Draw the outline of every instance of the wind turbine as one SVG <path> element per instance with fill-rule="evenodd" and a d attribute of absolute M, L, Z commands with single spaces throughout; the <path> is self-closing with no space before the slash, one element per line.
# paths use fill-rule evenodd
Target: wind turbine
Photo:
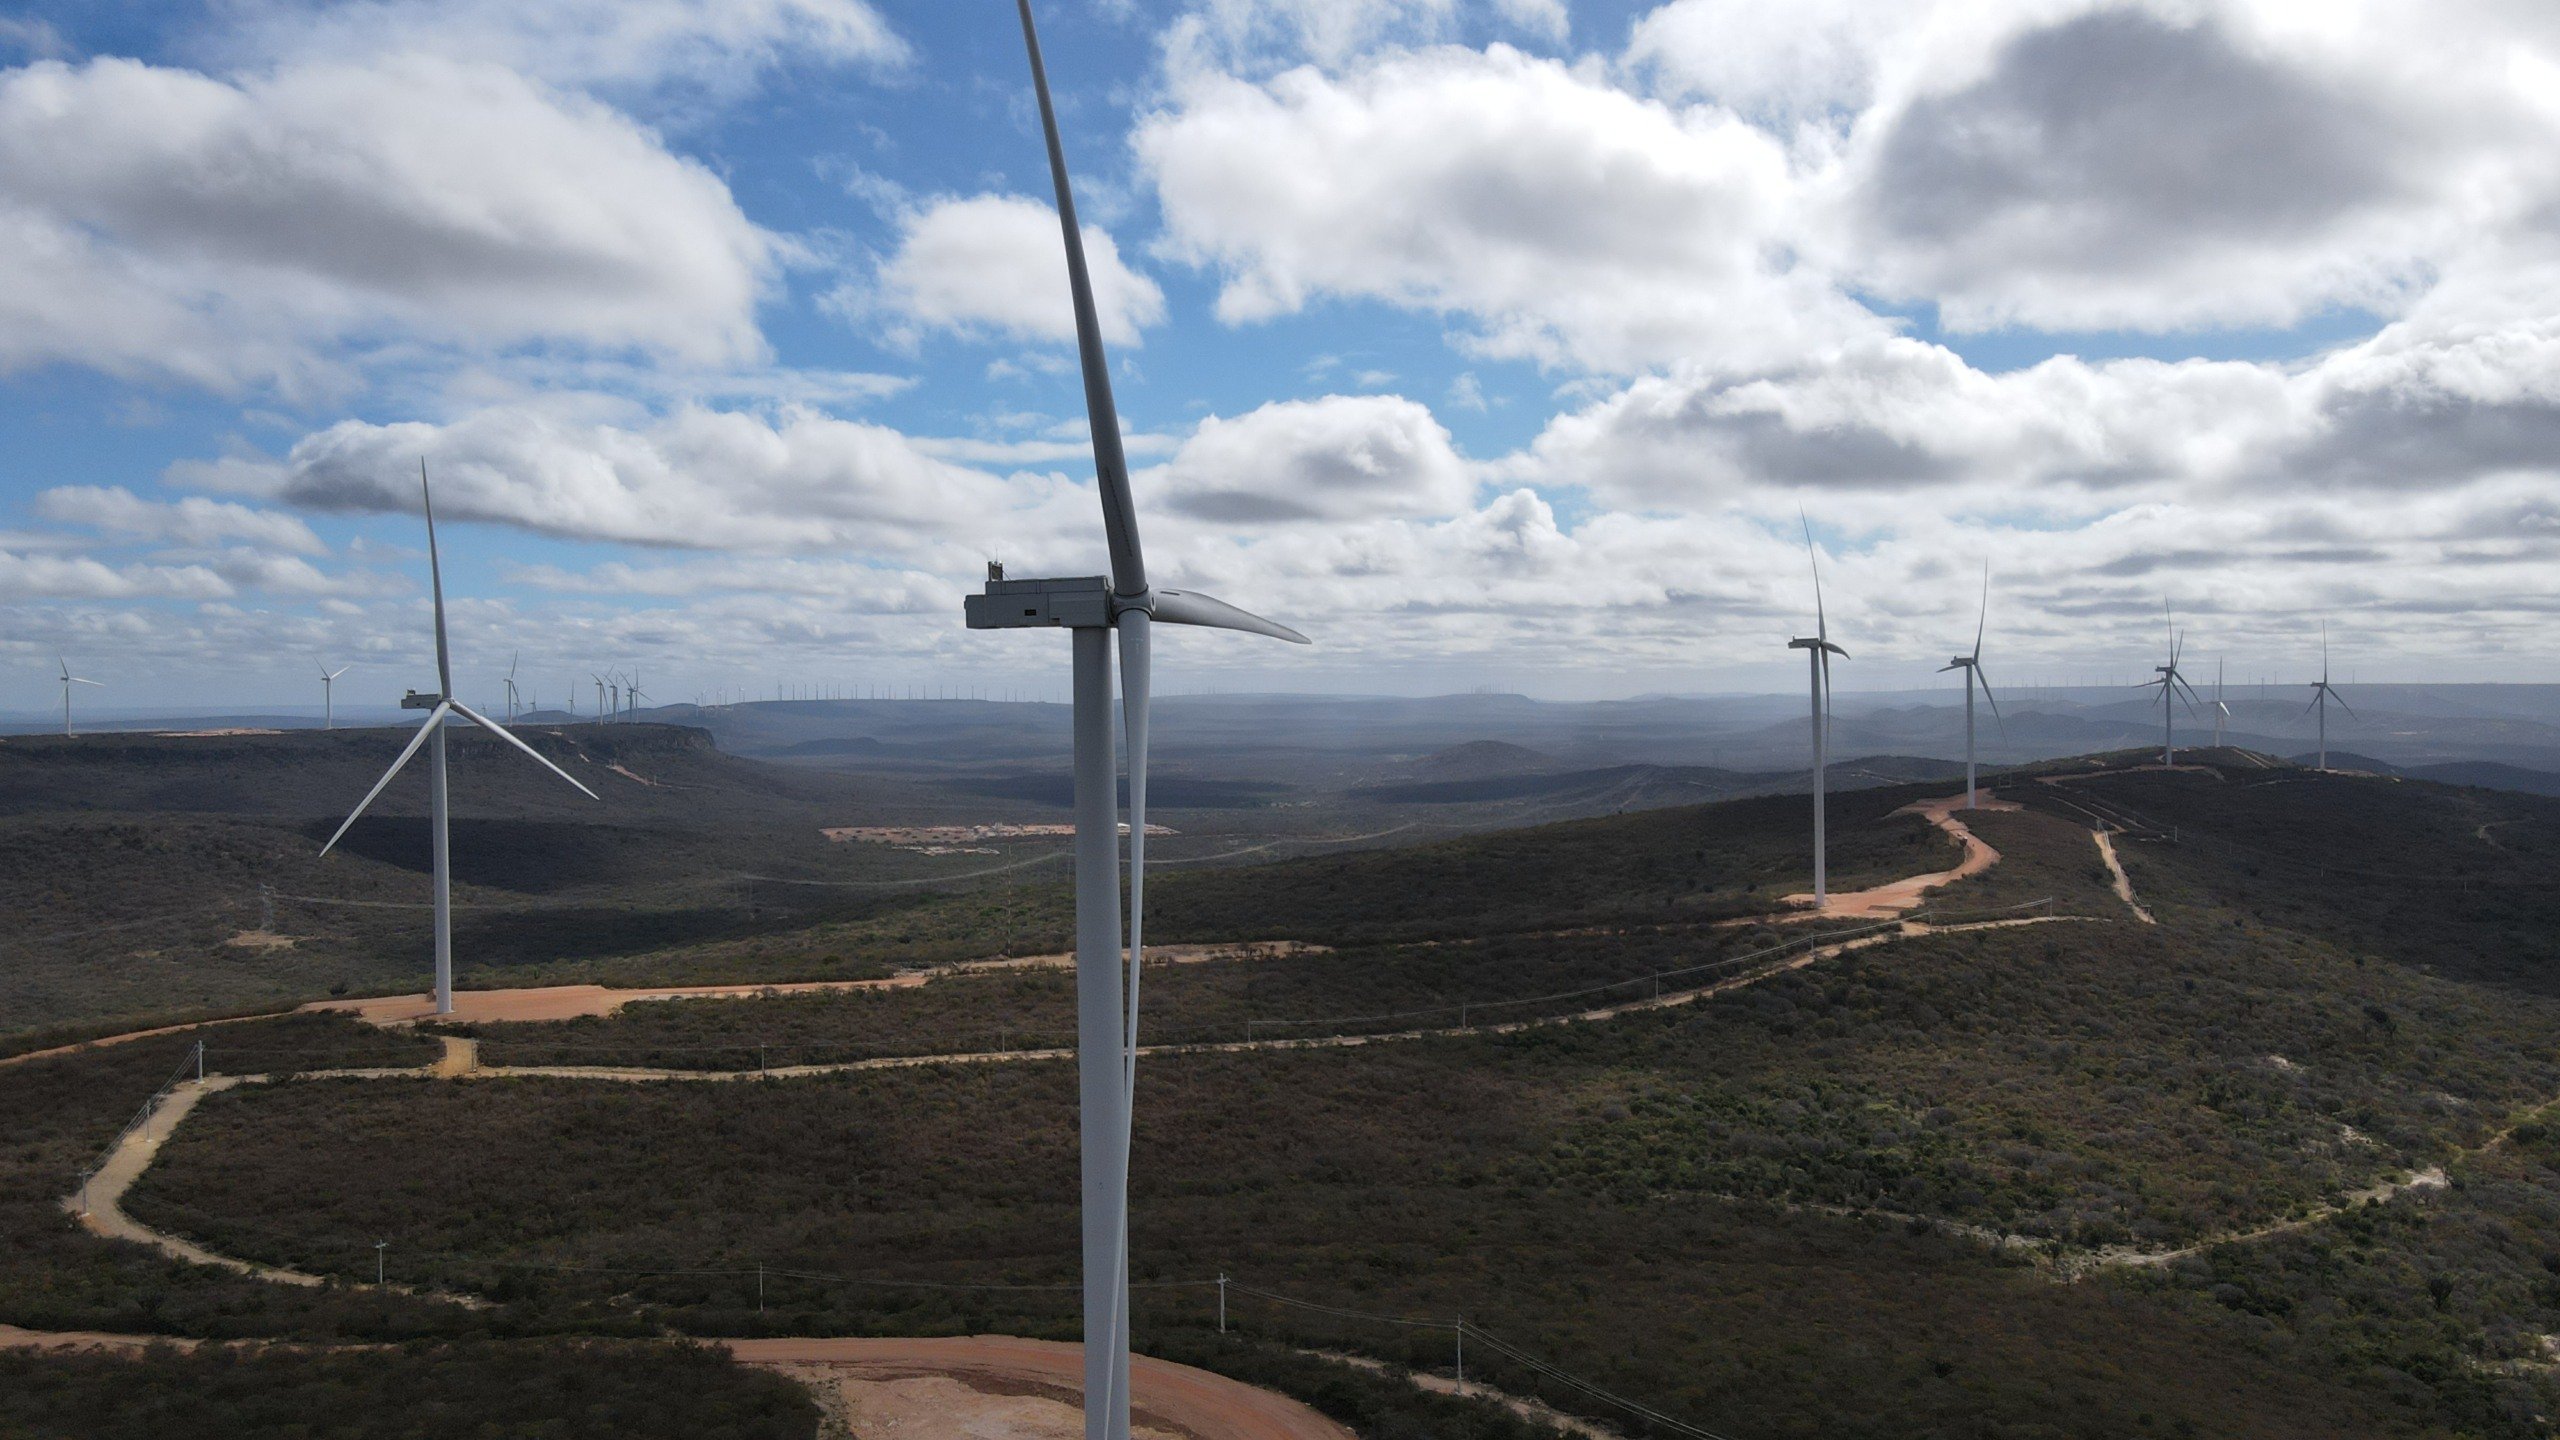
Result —
<path fill-rule="evenodd" d="M 1305 644 L 1305 636 L 1204 595 L 1154 588 L 1148 584 L 1117 414 L 1064 153 L 1029 0 L 1017 0 L 1060 220 L 1110 566 L 1110 576 L 1007 580 L 1000 562 L 990 562 L 985 590 L 964 600 L 969 628 L 1070 628 L 1073 642 L 1073 746 L 1083 1298 L 1085 1440 L 1128 1440 L 1129 1360 L 1127 1189 L 1139 1012 L 1152 624 L 1158 622 L 1237 630 Z M 1128 767 L 1128 915 L 1124 972 L 1112 710 L 1112 633 L 1117 630 Z"/>
<path fill-rule="evenodd" d="M 2225 728 L 2232 712 L 2223 698 L 2224 690 L 2224 660 L 2217 657 L 2216 686 L 2212 706 L 2215 717 L 2214 746 L 2217 750 L 2223 747 Z"/>
<path fill-rule="evenodd" d="M 596 714 L 598 723 L 603 723 L 606 718 L 606 695 L 607 683 L 601 675 L 591 672 L 591 677 L 594 681 L 596 693 Z"/>
<path fill-rule="evenodd" d="M 635 667 L 625 692 L 626 717 L 636 722 L 638 702 L 645 696 L 639 685 L 639 678 Z"/>
<path fill-rule="evenodd" d="M 324 666 L 319 666 L 320 674 L 324 684 L 324 729 L 334 729 L 334 715 L 333 694 L 334 680 L 344 674 L 349 667 L 342 667 L 333 673 Z"/>
<path fill-rule="evenodd" d="M 2164 599 L 2164 617 L 2171 624 L 2171 647 L 2168 664 L 2155 668 L 2156 680 L 2137 683 L 2136 688 L 2159 688 L 2164 712 L 2164 739 L 2163 768 L 2174 768 L 2174 704 L 2185 703 L 2192 714 L 2196 711 L 2196 693 L 2178 668 L 2178 661 L 2183 647 L 2183 632 L 2176 629 L 2166 601 Z"/>
<path fill-rule="evenodd" d="M 453 695 L 438 555 L 425 464 L 421 462 L 422 501 L 429 540 L 439 692 L 431 696 L 412 691 L 403 697 L 402 708 L 426 708 L 429 714 L 393 763 L 322 849 L 325 857 L 421 748 L 430 740 L 430 802 L 433 870 L 434 982 L 435 1014 L 449 1014 L 453 1011 L 447 760 L 444 726 L 456 713 L 496 735 L 592 799 L 601 798 L 505 728 L 467 706 Z"/>
<path fill-rule="evenodd" d="M 2326 704 L 2333 699 L 2352 718 L 2355 713 L 2329 683 L 2328 643 L 2324 621 L 2321 628 L 2323 664 L 2321 678 L 2312 685 L 2314 695 L 2311 704 L 2306 710 L 2316 709 L 2318 713 L 2318 770 L 2328 770 L 2326 746 Z M 66 734 L 68 728 L 66 699 Z"/>
<path fill-rule="evenodd" d="M 1848 652 L 1829 641 L 1819 579 L 1819 569 L 1808 521 L 1800 512 L 1817 601 L 1817 636 L 1791 639 L 1787 647 L 1808 651 L 1811 689 L 1812 779 L 1814 846 L 1814 902 L 1818 910 L 1827 902 L 1826 771 L 1830 711 L 1829 696 L 1829 659 L 1834 654 L 1848 659 Z"/>
<path fill-rule="evenodd" d="M 67 738 L 73 735 L 71 703 L 72 690 L 75 685 L 86 685 L 103 688 L 103 682 L 74 676 L 68 669 L 67 658 L 58 657 L 64 696 L 64 733 Z"/>
<path fill-rule="evenodd" d="M 1965 809 L 1977 809 L 1978 789 L 1976 781 L 1974 693 L 1977 685 L 1993 710 L 1995 719 L 2005 733 L 2005 722 L 2000 715 L 1996 700 L 1981 671 L 1980 656 L 1987 620 L 1988 565 L 1985 561 L 1983 595 L 1975 645 L 1969 654 L 1954 657 L 1940 671 L 1959 670 L 1965 672 L 1966 776 Z"/>
<path fill-rule="evenodd" d="M 520 661 L 520 651 L 516 651 L 511 659 L 510 669 L 503 680 L 508 722 L 514 722 L 518 712 L 519 691 L 515 679 Z"/>

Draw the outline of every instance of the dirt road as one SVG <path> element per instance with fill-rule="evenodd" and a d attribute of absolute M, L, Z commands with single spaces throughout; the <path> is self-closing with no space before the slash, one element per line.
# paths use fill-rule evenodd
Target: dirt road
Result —
<path fill-rule="evenodd" d="M 2110 873 L 2113 890 L 2129 908 L 2139 923 L 2156 924 L 2156 919 L 2136 898 L 2128 875 L 2121 863 L 2113 844 L 2111 832 L 2103 829 L 2093 829 L 2091 834 L 2102 861 Z"/>
<path fill-rule="evenodd" d="M 958 975 L 1020 969 L 1062 969 L 1074 966 L 1072 953 L 969 961 L 881 978 L 833 981 L 624 988 L 587 984 L 514 989 L 457 990 L 451 1020 L 459 1022 L 547 1021 L 610 1016 L 632 1003 L 667 1000 L 756 998 L 800 994 L 909 989 Z M 1193 964 L 1216 960 L 1270 959 L 1324 951 L 1329 947 L 1296 941 L 1262 941 L 1147 947 L 1149 963 Z M 436 1018 L 430 994 L 313 1002 L 297 1008 L 305 1012 L 348 1013 L 375 1025 L 398 1025 Z"/>
<path fill-rule="evenodd" d="M 824 1397 L 833 1386 L 836 1409 L 858 1435 L 891 1434 L 909 1440 L 1074 1440 L 1081 1436 L 1082 1350 L 1080 1345 L 1001 1336 L 918 1339 L 830 1338 L 749 1339 L 724 1342 L 738 1360 L 790 1372 Z M 1130 1381 L 1133 1427 L 1184 1440 L 1351 1440 L 1352 1432 L 1298 1401 L 1201 1370 L 1139 1355 L 1132 1360 Z"/>
<path fill-rule="evenodd" d="M 1866 890 L 1830 892 L 1826 904 L 1815 910 L 1811 894 L 1788 895 L 1787 902 L 1807 907 L 1796 917 L 1885 919 L 1918 909 L 1930 891 L 1989 869 L 2000 860 L 1999 852 L 1974 834 L 1956 815 L 1965 798 L 1960 794 L 1913 804 L 1893 813 L 1920 815 L 1961 843 L 1964 853 L 1958 864 L 1949 870 L 1910 877 Z M 2024 808 L 2013 802 L 1998 800 L 1985 791 L 1980 802 L 1980 809 L 2014 811 Z"/>

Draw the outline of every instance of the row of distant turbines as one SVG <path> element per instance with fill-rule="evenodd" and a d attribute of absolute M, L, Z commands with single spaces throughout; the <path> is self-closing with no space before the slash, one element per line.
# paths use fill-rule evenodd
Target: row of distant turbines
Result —
<path fill-rule="evenodd" d="M 1831 724 L 1831 657 L 1848 658 L 1848 652 L 1829 638 L 1818 563 L 1809 523 L 1800 516 L 1812 572 L 1817 622 L 1814 636 L 1789 639 L 1787 648 L 1807 651 L 1810 671 L 1814 872 L 1814 900 L 1817 907 L 1827 904 L 1826 774 Z M 2191 717 L 2212 715 L 2214 747 L 2220 748 L 2232 710 L 2225 701 L 2221 664 L 2217 662 L 2213 699 L 2205 701 L 2180 669 L 2185 635 L 2163 601 L 2170 634 L 2167 663 L 2154 668 L 2155 677 L 2131 688 L 2158 690 L 2163 722 L 2162 765 L 2173 768 L 2176 762 L 2175 725 L 2177 708 L 2183 705 Z M 1982 666 L 1991 579 L 1986 561 L 1975 641 L 1969 651 L 1952 657 L 1938 672 L 1962 671 L 1965 689 L 1965 809 L 1977 809 L 1979 802 L 1975 699 L 1977 690 L 2005 734 L 2005 723 Z M 2349 715 L 2355 714 L 2331 683 L 2326 623 L 2321 626 L 2321 672 L 2304 713 L 2318 713 L 2318 769 L 2327 770 L 2326 709 L 2333 702 Z"/>

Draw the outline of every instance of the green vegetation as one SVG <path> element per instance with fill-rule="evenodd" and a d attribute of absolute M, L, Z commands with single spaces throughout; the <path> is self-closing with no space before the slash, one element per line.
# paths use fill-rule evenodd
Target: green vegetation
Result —
<path fill-rule="evenodd" d="M 2237 769 L 2219 773 L 2129 772 L 2046 786 L 2017 786 L 2011 793 L 2062 813 L 2066 801 L 2091 798 L 2122 811 L 2145 827 L 2118 847 L 2146 903 L 2228 913 L 2326 938 L 2352 951 L 2453 976 L 2560 994 L 2560 798 L 2357 776 Z"/>
<path fill-rule="evenodd" d="M 374 1030 L 337 1017 L 297 1016 L 155 1037 L 59 1057 L 30 1060 L 0 1070 L 0 1223 L 0 1320 L 33 1328 L 102 1330 L 186 1335 L 398 1338 L 461 1332 L 470 1322 L 450 1306 L 373 1293 L 294 1289 L 168 1260 L 143 1246 L 97 1239 L 59 1207 L 147 1098 L 181 1069 L 199 1037 L 207 1039 L 212 1065 L 421 1064 L 435 1053 L 426 1041 Z"/>
<path fill-rule="evenodd" d="M 2009 788 L 2037 810 L 1972 816 L 2005 863 L 1937 897 L 1958 913 L 2051 896 L 2060 920 L 1908 938 L 1769 973 L 1727 994 L 1597 1022 L 1323 1049 L 1200 1050 L 1154 1055 L 1142 1067 L 1133 1225 L 1140 1344 L 1304 1395 L 1369 1434 L 1527 1440 L 1500 1412 L 1295 1351 L 1330 1350 L 1445 1371 L 1446 1329 L 1394 1327 L 1232 1295 L 1236 1336 L 1211 1331 L 1212 1276 L 1376 1316 L 1457 1316 L 1598 1382 L 1734 1436 L 2538 1436 L 2560 1399 L 2543 1336 L 2560 1332 L 2560 1056 L 2543 964 L 2551 802 L 2271 770 L 2260 778 L 2129 774 Z M 1063 1062 L 935 1064 L 758 1084 L 293 1079 L 209 1097 L 127 1201 L 134 1215 L 229 1253 L 362 1279 L 386 1237 L 395 1281 L 486 1296 L 482 1312 L 348 1289 L 296 1292 L 165 1264 L 102 1266 L 130 1249 L 58 1232 L 40 1254 L 20 1237 L 161 1075 L 76 1056 L 134 1094 L 98 1105 L 79 1145 L 38 1137 L 0 1176 L 28 1176 L 0 1275 L 0 1321 L 221 1334 L 1076 1333 L 1074 1069 Z M 1156 965 L 1147 976 L 1150 1039 L 1235 1040 L 1279 1017 L 1353 1017 L 1593 985 L 1766 944 L 1768 927 L 1712 922 L 1799 886 L 1800 809 L 1791 799 L 1632 816 L 1399 851 L 1170 875 L 1150 893 L 1163 939 L 1307 938 L 1335 948 L 1289 958 Z M 1012 969 L 858 994 L 633 1005 L 614 1020 L 479 1027 L 486 1060 L 740 1067 L 760 1040 L 775 1062 L 1063 1043 L 1072 983 L 1062 971 Z M 659 959 L 767 974 L 962 948 L 1003 928 L 1024 952 L 1062 939 L 1063 892 L 1032 884 L 836 911 L 826 925 L 664 947 Z M 1919 790 L 1841 797 L 1842 886 L 1947 866 L 1956 847 L 1897 809 Z M 2136 924 L 2108 889 L 2075 799 L 2151 827 L 2119 842 L 2156 927 Z M 1593 1403 L 1471 1345 L 1469 1374 L 1589 1414 Z M 2189 1248 L 2160 1266 L 2081 1271 L 2099 1247 Z M 2452 1185 L 2369 1205 L 2358 1194 L 2435 1165 Z M 0 1069 L 0 1118 L 45 1104 Z"/>
<path fill-rule="evenodd" d="M 300 1440 L 448 1440 L 454 1436 L 538 1436 L 548 1440 L 815 1440 L 820 1418 L 816 1405 L 791 1380 L 736 1365 L 723 1351 L 696 1345 L 536 1341 L 423 1344 L 376 1352 L 209 1348 L 190 1353 L 161 1347 L 133 1357 L 89 1352 L 43 1357 L 0 1351 L 0 1433 L 18 1440 L 163 1440 L 175 1436 L 293 1436 Z"/>
<path fill-rule="evenodd" d="M 1827 921 L 1792 925 L 1679 926 L 1356 948 L 1264 958 L 1154 962 L 1145 974 L 1143 1039 L 1157 1045 L 1316 1037 L 1507 1022 L 1574 1013 L 1694 989 L 1774 965 L 1846 927 Z M 483 1063 L 502 1065 L 615 1065 L 708 1070 L 833 1063 L 889 1056 L 1046 1048 L 1073 1045 L 1074 974 L 1063 967 L 966 972 L 904 989 L 633 1003 L 611 1018 L 445 1026 L 481 1039 Z"/>

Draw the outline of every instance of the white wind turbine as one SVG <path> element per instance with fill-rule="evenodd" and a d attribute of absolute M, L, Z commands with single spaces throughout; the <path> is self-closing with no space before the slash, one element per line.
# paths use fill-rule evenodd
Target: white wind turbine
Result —
<path fill-rule="evenodd" d="M 434 1013 L 447 1015 L 453 1011 L 447 757 L 444 730 L 449 718 L 457 714 L 497 736 L 592 799 L 601 798 L 502 726 L 468 707 L 453 694 L 438 555 L 424 461 L 421 465 L 422 502 L 429 541 L 437 669 L 439 691 L 431 697 L 411 690 L 402 700 L 402 708 L 424 708 L 430 711 L 408 744 L 323 848 L 326 856 L 421 748 L 430 742 L 430 803 L 433 873 Z"/>
<path fill-rule="evenodd" d="M 2171 627 L 2171 646 L 2168 664 L 2155 668 L 2156 680 L 2138 683 L 2135 688 L 2159 688 L 2164 712 L 2164 737 L 2163 768 L 2174 768 L 2174 709 L 2176 703 L 2185 703 L 2191 714 L 2196 712 L 2196 693 L 2177 666 L 2183 645 L 2183 632 L 2175 629 L 2173 617 L 2164 599 L 2164 615 Z"/>
<path fill-rule="evenodd" d="M 1966 740 L 1966 786 L 1965 809 L 1977 809 L 1978 789 L 1976 778 L 1975 733 L 1976 726 L 1974 696 L 1977 684 L 1984 699 L 1990 703 L 1995 719 L 2005 733 L 2005 725 L 1986 677 L 1982 674 L 1980 660 L 1987 619 L 1988 565 L 1985 561 L 1982 604 L 1978 621 L 1976 643 L 1969 654 L 1954 657 L 1940 671 L 1962 670 L 1966 677 L 1965 712 Z"/>
<path fill-rule="evenodd" d="M 1787 647 L 1808 651 L 1811 690 L 1812 780 L 1814 851 L 1814 902 L 1817 910 L 1827 902 L 1826 771 L 1830 713 L 1829 665 L 1832 654 L 1848 659 L 1848 652 L 1827 639 L 1827 620 L 1821 594 L 1818 562 L 1807 519 L 1800 514 L 1813 576 L 1817 607 L 1817 636 L 1791 639 Z"/>
<path fill-rule="evenodd" d="M 324 729 L 334 729 L 334 680 L 344 674 L 350 667 L 342 667 L 336 671 L 330 671 L 324 665 L 319 667 L 319 672 L 324 684 Z"/>
<path fill-rule="evenodd" d="M 83 685 L 103 688 L 103 682 L 75 676 L 69 671 L 66 658 L 58 657 L 63 694 L 64 733 L 67 738 L 73 735 L 72 712 L 72 691 L 74 686 Z"/>
<path fill-rule="evenodd" d="M 591 672 L 591 677 L 594 681 L 596 693 L 596 714 L 598 723 L 603 723 L 607 716 L 606 705 L 606 695 L 607 683 L 602 675 Z"/>
<path fill-rule="evenodd" d="M 2306 711 L 2316 709 L 2318 713 L 2318 770 L 2328 770 L 2326 743 L 2326 704 L 2333 700 L 2352 718 L 2355 714 L 2330 683 L 2329 650 L 2324 621 L 2321 628 L 2323 660 L 2321 678 L 2312 685 L 2314 696 Z"/>
<path fill-rule="evenodd" d="M 626 718 L 636 722 L 638 704 L 645 696 L 639 685 L 639 677 L 635 666 L 625 693 Z"/>
<path fill-rule="evenodd" d="M 2223 747 L 2226 725 L 2232 713 L 2224 698 L 2224 659 L 2217 657 L 2216 685 L 2212 706 L 2215 718 L 2214 746 L 2217 750 Z"/>
<path fill-rule="evenodd" d="M 1148 583 L 1109 373 L 1059 131 L 1029 0 L 1017 1 L 1055 189 L 1110 563 L 1110 576 L 1012 580 L 991 562 L 985 592 L 965 598 L 969 628 L 1070 628 L 1073 644 L 1073 746 L 1086 1440 L 1128 1440 L 1129 1368 L 1127 1195 L 1141 964 L 1152 623 L 1160 622 L 1239 630 L 1305 644 L 1303 635 L 1201 594 L 1152 588 Z M 1128 764 L 1129 912 L 1123 953 L 1113 733 L 1111 635 L 1117 631 Z"/>
<path fill-rule="evenodd" d="M 520 650 L 512 655 L 510 668 L 503 680 L 507 718 L 510 723 L 514 722 L 518 713 L 520 693 L 515 679 L 520 663 Z"/>

